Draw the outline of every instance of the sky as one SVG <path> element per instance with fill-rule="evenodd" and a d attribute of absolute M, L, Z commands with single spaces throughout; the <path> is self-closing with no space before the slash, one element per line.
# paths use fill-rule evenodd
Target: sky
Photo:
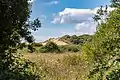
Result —
<path fill-rule="evenodd" d="M 31 18 L 29 19 L 33 20 L 37 18 L 39 18 L 42 24 L 42 27 L 37 31 L 31 33 L 34 35 L 36 42 L 41 42 L 46 40 L 50 38 L 54 38 L 59 37 L 65 35 L 75 35 L 90 34 L 90 35 L 95 33 L 96 29 L 96 24 L 92 18 L 101 5 L 103 5 L 103 6 L 110 3 L 110 0 L 31 0 L 32 4 L 32 9 Z"/>

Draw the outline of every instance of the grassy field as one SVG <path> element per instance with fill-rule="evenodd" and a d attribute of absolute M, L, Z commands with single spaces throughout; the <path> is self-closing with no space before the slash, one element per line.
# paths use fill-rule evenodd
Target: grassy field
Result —
<path fill-rule="evenodd" d="M 53 54 L 49 53 L 45 54 L 39 53 L 40 54 L 32 53 L 31 54 L 29 53 L 27 54 L 25 54 L 24 57 L 31 60 L 31 61 L 35 62 L 44 76 L 42 79 L 43 80 L 86 80 L 86 74 L 87 76 L 89 69 L 88 71 L 89 67 L 87 65 L 87 63 L 81 59 L 81 57 L 80 53 L 71 53 L 57 54 Z"/>

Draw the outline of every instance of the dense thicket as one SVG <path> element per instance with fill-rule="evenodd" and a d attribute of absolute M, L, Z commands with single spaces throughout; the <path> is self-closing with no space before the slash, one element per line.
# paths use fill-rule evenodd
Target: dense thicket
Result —
<path fill-rule="evenodd" d="M 19 45 L 21 41 L 22 37 L 25 41 L 26 40 L 29 42 L 33 42 L 33 38 L 31 34 L 30 29 L 35 30 L 41 26 L 39 20 L 37 19 L 33 22 L 29 21 L 29 19 L 30 15 L 29 17 L 31 10 L 30 12 L 28 0 L 0 0 L 0 35 L 1 33 L 0 38 L 0 53 L 4 53 L 6 49 L 7 50 L 10 47 L 15 47 Z"/>
<path fill-rule="evenodd" d="M 117 8 L 111 12 L 110 13 L 107 17 L 105 23 L 104 21 L 102 22 L 98 25 L 98 29 L 94 36 L 93 35 L 93 39 L 91 43 L 87 44 L 86 43 L 84 47 L 83 48 L 83 53 L 87 54 L 87 58 L 91 60 L 93 64 L 94 61 L 94 66 L 92 70 L 90 72 L 89 78 L 92 80 L 120 80 L 120 1 L 118 0 L 112 0 L 112 5 L 110 6 Z M 101 8 L 101 10 L 102 14 L 99 13 L 98 16 L 103 16 L 105 11 Z M 98 20 L 100 19 L 99 17 Z"/>
<path fill-rule="evenodd" d="M 34 69 L 35 69 L 33 65 L 30 61 L 26 61 L 25 59 L 21 58 L 20 54 L 17 54 L 16 50 L 23 47 L 20 45 L 22 40 L 24 40 L 30 43 L 32 43 L 34 40 L 30 30 L 37 30 L 37 28 L 41 27 L 41 24 L 39 20 L 37 19 L 32 22 L 33 21 L 29 21 L 30 15 L 30 8 L 29 1 L 27 0 L 0 0 L 0 80 L 33 80 L 38 79 L 38 76 L 35 74 Z"/>

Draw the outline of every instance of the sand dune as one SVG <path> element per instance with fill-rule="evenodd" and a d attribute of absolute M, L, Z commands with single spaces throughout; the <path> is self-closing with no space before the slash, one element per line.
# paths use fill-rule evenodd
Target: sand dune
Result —
<path fill-rule="evenodd" d="M 67 45 L 69 44 L 65 42 L 60 40 L 61 39 L 55 38 L 51 39 L 49 39 L 49 40 L 42 43 L 43 45 L 47 45 L 45 44 L 49 41 L 56 43 L 58 45 Z"/>

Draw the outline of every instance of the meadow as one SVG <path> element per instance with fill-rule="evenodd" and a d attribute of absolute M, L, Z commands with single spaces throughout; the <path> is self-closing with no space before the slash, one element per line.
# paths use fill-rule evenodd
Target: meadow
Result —
<path fill-rule="evenodd" d="M 51 53 L 53 54 L 49 53 L 27 53 L 23 55 L 25 56 L 24 57 L 27 59 L 28 59 L 36 64 L 40 70 L 39 72 L 41 72 L 43 76 L 42 76 L 41 80 L 85 80 L 88 78 L 86 78 L 90 67 L 88 65 L 85 61 L 82 60 L 80 53 L 63 53 L 59 54 Z"/>

